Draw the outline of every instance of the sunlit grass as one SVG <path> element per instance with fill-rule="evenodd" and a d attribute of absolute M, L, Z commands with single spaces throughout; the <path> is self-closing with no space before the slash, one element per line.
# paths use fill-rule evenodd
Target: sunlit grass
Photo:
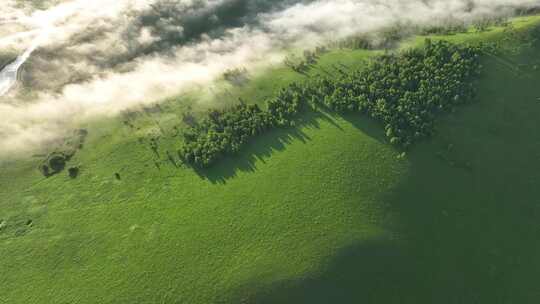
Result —
<path fill-rule="evenodd" d="M 533 131 L 539 129 L 538 81 L 540 72 L 532 69 L 540 54 L 537 47 L 520 49 L 519 55 L 505 55 L 499 60 L 487 57 L 478 101 L 444 118 L 434 139 L 418 144 L 403 161 L 397 158 L 398 153 L 386 143 L 380 127 L 364 117 L 307 113 L 298 128 L 273 131 L 254 140 L 239 154 L 202 173 L 169 162 L 167 152 L 173 155 L 181 143 L 173 131 L 183 114 L 196 108 L 196 95 L 189 94 L 163 105 L 162 112 L 140 114 L 130 129 L 121 117 L 88 123 L 89 139 L 71 162 L 81 165 L 81 175 L 73 180 L 64 173 L 45 179 L 36 168 L 39 158 L 2 164 L 0 175 L 0 300 L 9 303 L 322 303 L 537 303 L 536 278 L 540 272 L 537 222 L 540 218 L 538 181 L 540 144 Z M 242 87 L 229 87 L 229 92 L 217 94 L 224 106 L 240 98 L 258 103 L 285 84 L 307 78 L 278 65 Z M 333 64 L 358 65 L 374 53 L 366 51 L 338 50 L 323 55 L 309 73 L 313 77 L 321 69 L 331 72 Z M 499 39 L 500 28 L 487 32 L 449 36 L 457 41 Z M 160 136 L 157 154 L 149 147 L 149 137 Z M 516 24 L 533 25 L 533 18 L 523 19 Z M 510 69 L 501 60 L 520 68 Z"/>

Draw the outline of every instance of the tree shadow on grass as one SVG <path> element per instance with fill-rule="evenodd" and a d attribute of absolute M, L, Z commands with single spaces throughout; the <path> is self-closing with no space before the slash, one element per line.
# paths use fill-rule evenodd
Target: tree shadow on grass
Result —
<path fill-rule="evenodd" d="M 206 179 L 214 183 L 226 184 L 227 180 L 236 176 L 237 172 L 256 172 L 256 161 L 264 163 L 270 158 L 275 151 L 281 151 L 285 150 L 287 145 L 296 140 L 306 143 L 312 139 L 302 130 L 305 128 L 313 128 L 320 129 L 320 125 L 319 121 L 323 121 L 342 131 L 343 129 L 336 121 L 336 117 L 339 117 L 346 121 L 365 134 L 381 143 L 387 143 L 386 137 L 379 123 L 364 115 L 357 113 L 348 113 L 340 114 L 323 109 L 306 111 L 296 122 L 296 127 L 281 128 L 273 129 L 254 138 L 246 144 L 238 154 L 225 156 L 209 168 L 192 168 L 201 178 Z"/>
<path fill-rule="evenodd" d="M 235 177 L 238 171 L 245 172 L 252 172 L 256 171 L 256 162 L 266 163 L 266 159 L 270 158 L 275 151 L 281 151 L 285 150 L 286 146 L 292 142 L 298 140 L 304 143 L 310 142 L 311 138 L 302 130 L 305 128 L 320 128 L 319 121 L 324 121 L 329 123 L 335 127 L 341 129 L 332 116 L 327 113 L 315 111 L 309 111 L 300 117 L 295 127 L 281 128 L 273 129 L 254 138 L 243 147 L 240 153 L 222 158 L 214 165 L 209 168 L 193 168 L 200 177 L 208 180 L 213 183 L 218 183 L 225 184 L 228 179 Z"/>
<path fill-rule="evenodd" d="M 340 117 L 368 136 L 376 140 L 381 143 L 389 143 L 381 123 L 376 121 L 368 116 L 364 114 L 356 113 L 345 113 L 340 115 Z"/>

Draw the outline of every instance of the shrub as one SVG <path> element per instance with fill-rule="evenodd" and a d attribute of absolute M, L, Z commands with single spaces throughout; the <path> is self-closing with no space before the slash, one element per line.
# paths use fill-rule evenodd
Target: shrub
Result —
<path fill-rule="evenodd" d="M 73 179 L 77 177 L 78 175 L 80 170 L 79 167 L 71 167 L 68 169 L 68 173 L 69 177 Z"/>

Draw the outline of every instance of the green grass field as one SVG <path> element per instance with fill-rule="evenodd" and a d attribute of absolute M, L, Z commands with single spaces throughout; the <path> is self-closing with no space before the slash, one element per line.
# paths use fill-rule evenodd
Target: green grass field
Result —
<path fill-rule="evenodd" d="M 539 303 L 540 291 L 537 281 L 540 272 L 540 135 L 540 86 L 540 45 L 527 43 L 498 28 L 484 33 L 471 32 L 442 38 L 458 41 L 499 41 L 504 54 L 486 55 L 478 100 L 441 119 L 436 137 L 415 146 L 404 159 L 387 143 L 381 127 L 362 116 L 306 113 L 299 128 L 273 131 L 252 141 L 241 153 L 208 170 L 198 172 L 168 162 L 166 152 L 174 152 L 180 144 L 172 128 L 189 105 L 197 103 L 195 94 L 164 103 L 162 112 L 140 115 L 134 129 L 124 126 L 121 119 L 108 119 L 88 125 L 89 139 L 70 163 L 82 166 L 80 176 L 71 180 L 65 172 L 45 179 L 36 168 L 40 158 L 2 162 L 0 172 L 0 303 L 412 303 Z M 272 94 L 283 84 L 305 77 L 277 66 L 242 88 L 230 88 L 230 92 L 217 94 L 225 105 L 239 98 L 257 101 Z M 333 64 L 361 65 L 371 52 L 340 50 L 324 55 L 316 69 L 330 70 Z M 539 16 L 514 20 L 516 34 L 540 23 Z M 149 147 L 147 138 L 161 133 L 158 156 Z M 413 46 L 422 38 L 409 41 Z"/>

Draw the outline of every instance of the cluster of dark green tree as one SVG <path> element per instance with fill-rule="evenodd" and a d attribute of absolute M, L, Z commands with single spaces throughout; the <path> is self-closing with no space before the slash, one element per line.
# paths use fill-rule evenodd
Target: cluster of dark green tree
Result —
<path fill-rule="evenodd" d="M 231 108 L 223 110 L 211 110 L 200 122 L 195 122 L 183 132 L 184 145 L 179 152 L 182 159 L 189 164 L 201 167 L 208 167 L 225 154 L 231 154 L 237 152 L 248 139 L 272 127 L 294 126 L 294 120 L 298 113 L 302 111 L 306 105 L 304 98 L 307 86 L 292 84 L 286 88 L 280 90 L 276 97 L 267 101 L 267 110 L 263 110 L 255 104 L 249 105 L 243 102 Z"/>
<path fill-rule="evenodd" d="M 292 84 L 280 91 L 276 97 L 267 101 L 267 109 L 263 110 L 255 105 L 241 104 L 229 109 L 218 111 L 210 111 L 207 117 L 184 133 L 185 144 L 180 152 L 184 160 L 190 164 L 203 167 L 209 166 L 223 155 L 237 152 L 248 139 L 272 127 L 293 126 L 297 114 L 309 108 L 314 109 L 322 107 L 339 112 L 357 112 L 364 113 L 383 124 L 387 136 L 392 144 L 405 148 L 416 140 L 431 135 L 434 130 L 434 122 L 437 114 L 472 99 L 475 93 L 474 78 L 480 72 L 479 49 L 469 45 L 454 45 L 444 41 L 432 42 L 427 40 L 425 48 L 411 50 L 398 54 L 384 55 L 374 60 L 365 68 L 355 71 L 340 70 L 335 77 L 315 77 L 301 84 Z"/>
<path fill-rule="evenodd" d="M 243 103 L 232 108 L 225 110 L 212 110 L 202 121 L 187 129 L 184 133 L 184 139 L 185 143 L 183 147 L 180 151 L 182 158 L 188 163 L 203 167 L 209 166 L 213 163 L 222 155 L 236 153 L 242 145 L 246 143 L 248 139 L 266 130 L 271 125 L 271 117 L 268 112 L 262 110 L 256 105 L 247 105 Z"/>
<path fill-rule="evenodd" d="M 444 41 L 432 42 L 428 40 L 424 49 L 413 49 L 399 55 L 384 55 L 371 62 L 365 69 L 349 73 L 343 72 L 335 79 L 318 79 L 315 84 L 318 94 L 317 98 L 326 106 L 337 111 L 360 111 L 383 123 L 387 135 L 392 143 L 405 148 L 417 139 L 431 135 L 434 129 L 434 121 L 437 113 L 448 110 L 473 98 L 475 91 L 473 79 L 480 72 L 479 51 L 476 47 L 454 45 Z"/>

